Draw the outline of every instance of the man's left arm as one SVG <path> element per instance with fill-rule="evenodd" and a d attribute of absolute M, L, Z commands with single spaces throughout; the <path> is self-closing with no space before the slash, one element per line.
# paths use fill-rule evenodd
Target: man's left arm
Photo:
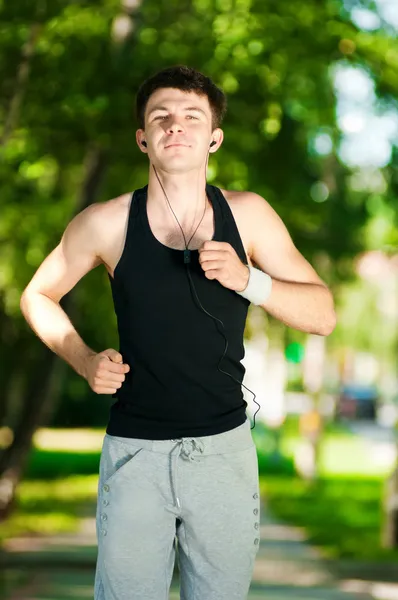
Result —
<path fill-rule="evenodd" d="M 247 199 L 250 211 L 252 224 L 251 246 L 248 250 L 250 257 L 257 267 L 272 277 L 272 291 L 267 300 L 261 305 L 267 312 L 280 321 L 293 328 L 310 333 L 327 336 L 335 329 L 336 319 L 333 297 L 327 286 L 319 277 L 311 265 L 296 248 L 287 229 L 282 220 L 273 208 L 259 195 L 250 192 Z"/>

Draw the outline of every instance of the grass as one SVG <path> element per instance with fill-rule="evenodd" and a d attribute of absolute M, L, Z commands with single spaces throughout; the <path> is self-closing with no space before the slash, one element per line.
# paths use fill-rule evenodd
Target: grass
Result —
<path fill-rule="evenodd" d="M 75 474 L 84 475 L 89 475 L 98 474 L 99 470 L 100 450 L 94 451 L 88 451 L 72 450 L 68 451 L 60 450 L 44 450 L 36 447 L 31 453 L 26 472 L 25 480 L 50 479 L 58 479 L 71 476 Z"/>
<path fill-rule="evenodd" d="M 48 429 L 44 428 L 35 433 L 34 440 L 34 447 L 30 455 L 24 480 L 18 486 L 16 500 L 17 507 L 10 517 L 0 528 L 0 544 L 5 540 L 16 536 L 48 534 L 77 531 L 82 515 L 92 511 L 96 501 L 100 455 L 104 433 L 104 429 Z"/>
<path fill-rule="evenodd" d="M 383 480 L 374 478 L 338 477 L 321 478 L 313 484 L 304 481 L 296 477 L 276 476 L 266 476 L 261 479 L 261 489 L 272 511 L 283 520 L 298 526 L 304 527 L 311 542 L 322 547 L 325 555 L 332 558 L 349 558 L 375 560 L 398 560 L 398 552 L 381 548 L 380 537 L 383 516 L 382 512 Z"/>
<path fill-rule="evenodd" d="M 23 535 L 30 535 L 51 534 L 61 532 L 72 532 L 78 529 L 82 515 L 96 503 L 98 475 L 76 475 L 59 479 L 47 480 L 43 479 L 22 481 L 17 490 L 17 508 L 7 520 L 0 527 L 0 543 L 9 538 Z"/>

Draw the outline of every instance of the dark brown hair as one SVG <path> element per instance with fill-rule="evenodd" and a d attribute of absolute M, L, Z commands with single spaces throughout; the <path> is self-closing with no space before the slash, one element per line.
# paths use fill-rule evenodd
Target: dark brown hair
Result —
<path fill-rule="evenodd" d="M 199 95 L 205 95 L 208 99 L 212 114 L 212 129 L 219 128 L 226 113 L 227 100 L 224 92 L 215 85 L 212 80 L 195 69 L 182 65 L 176 65 L 165 69 L 157 73 L 143 82 L 138 91 L 136 99 L 136 114 L 140 129 L 145 129 L 145 112 L 148 101 L 150 97 L 157 89 L 164 88 L 173 88 L 188 92 L 194 92 Z"/>

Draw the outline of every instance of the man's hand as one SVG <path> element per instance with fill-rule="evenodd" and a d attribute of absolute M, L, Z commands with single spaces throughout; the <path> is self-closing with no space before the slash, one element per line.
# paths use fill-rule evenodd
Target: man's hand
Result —
<path fill-rule="evenodd" d="M 199 248 L 199 261 L 205 274 L 208 279 L 216 279 L 225 287 L 234 291 L 243 291 L 247 286 L 249 280 L 250 272 L 248 266 L 243 263 L 232 246 L 227 242 L 223 242 L 208 240 Z"/>
<path fill-rule="evenodd" d="M 125 379 L 125 375 L 130 369 L 129 365 L 122 363 L 123 359 L 120 353 L 113 349 L 107 349 L 105 351 L 95 354 L 88 359 L 86 370 L 86 378 L 92 390 L 98 394 L 114 394 L 122 385 Z"/>

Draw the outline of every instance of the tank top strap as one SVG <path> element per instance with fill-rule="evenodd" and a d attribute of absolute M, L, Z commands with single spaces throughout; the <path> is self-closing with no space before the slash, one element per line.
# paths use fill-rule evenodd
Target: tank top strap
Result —
<path fill-rule="evenodd" d="M 232 244 L 241 260 L 246 264 L 248 264 L 246 253 L 244 247 L 235 219 L 230 207 L 221 190 L 221 189 L 215 186 L 210 186 L 213 192 L 213 196 L 215 200 L 214 204 L 219 212 L 218 218 L 221 224 L 222 222 L 222 236 L 218 239 L 228 241 Z"/>

